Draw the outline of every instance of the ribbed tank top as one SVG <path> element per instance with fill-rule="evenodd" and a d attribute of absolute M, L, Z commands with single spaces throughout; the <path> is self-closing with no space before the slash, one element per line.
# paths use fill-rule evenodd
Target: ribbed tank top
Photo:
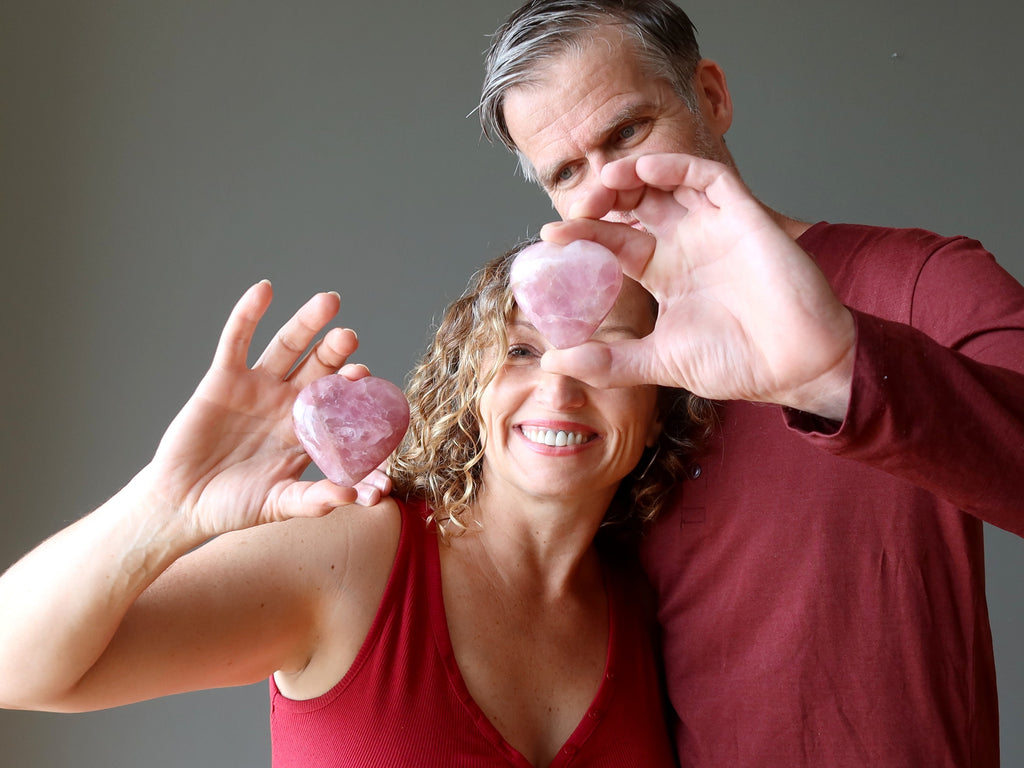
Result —
<path fill-rule="evenodd" d="M 331 690 L 316 699 L 298 701 L 285 697 L 270 678 L 273 768 L 393 768 L 397 766 L 530 767 L 530 763 L 506 742 L 472 698 L 457 666 L 445 618 L 436 532 L 425 524 L 424 506 L 399 502 L 403 522 L 395 561 L 374 622 L 351 668 Z M 654 654 L 646 622 L 619 579 L 606 570 L 609 598 L 609 646 L 604 679 L 588 711 L 550 765 L 654 768 L 676 765 L 665 723 Z"/>

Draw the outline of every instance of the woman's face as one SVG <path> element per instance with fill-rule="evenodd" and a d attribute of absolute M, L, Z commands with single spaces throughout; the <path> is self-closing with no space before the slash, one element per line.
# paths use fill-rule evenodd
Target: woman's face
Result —
<path fill-rule="evenodd" d="M 660 429 L 656 409 L 657 389 L 654 385 L 611 389 L 595 389 L 573 378 L 543 371 L 540 366 L 541 355 L 551 346 L 517 309 L 507 327 L 508 345 L 502 367 L 481 394 L 479 406 L 481 428 L 486 438 L 483 466 L 483 487 L 489 492 L 519 492 L 538 497 L 580 498 L 596 492 L 609 499 L 620 481 L 635 467 L 646 445 L 653 445 Z M 652 332 L 654 321 L 649 295 L 634 281 L 626 279 L 615 307 L 594 334 L 594 339 L 606 342 L 640 338 Z"/>

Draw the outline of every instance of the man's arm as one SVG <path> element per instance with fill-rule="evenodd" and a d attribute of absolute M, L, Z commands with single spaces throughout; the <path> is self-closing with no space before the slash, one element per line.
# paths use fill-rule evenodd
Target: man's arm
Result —
<path fill-rule="evenodd" d="M 865 462 L 906 479 L 997 525 L 1020 533 L 1024 528 L 1024 480 L 1019 469 L 1024 457 L 1024 290 L 988 258 L 978 258 L 951 245 L 927 261 L 907 302 L 907 316 L 892 320 L 847 308 L 810 257 L 776 225 L 729 167 L 679 155 L 632 158 L 606 166 L 601 180 L 614 189 L 648 185 L 635 213 L 649 233 L 589 218 L 547 225 L 541 235 L 558 243 L 591 238 L 618 252 L 625 271 L 640 280 L 659 300 L 662 309 L 653 335 L 642 340 L 608 346 L 594 342 L 545 354 L 544 367 L 604 386 L 650 381 L 686 388 L 711 399 L 735 399 L 784 405 L 791 423 L 826 450 Z M 975 296 L 973 304 L 957 301 L 958 296 Z"/>

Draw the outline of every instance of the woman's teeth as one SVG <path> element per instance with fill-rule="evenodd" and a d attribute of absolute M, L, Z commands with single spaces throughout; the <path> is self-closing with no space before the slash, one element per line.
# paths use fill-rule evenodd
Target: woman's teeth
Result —
<path fill-rule="evenodd" d="M 580 445 L 588 441 L 588 437 L 582 433 L 570 432 L 532 427 L 522 427 L 523 434 L 531 442 L 557 447 Z"/>

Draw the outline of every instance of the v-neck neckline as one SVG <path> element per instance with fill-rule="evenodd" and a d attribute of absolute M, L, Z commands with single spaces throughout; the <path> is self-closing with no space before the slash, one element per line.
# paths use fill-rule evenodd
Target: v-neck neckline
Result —
<path fill-rule="evenodd" d="M 430 621 L 437 649 L 442 659 L 451 686 L 480 732 L 516 768 L 536 768 L 525 756 L 509 743 L 474 699 L 467 686 L 454 652 L 445 611 L 439 549 L 440 541 L 436 537 L 425 546 Z M 604 671 L 600 685 L 593 699 L 577 725 L 546 768 L 563 768 L 571 763 L 586 741 L 601 723 L 613 695 L 615 680 L 615 665 L 618 640 L 615 629 L 618 606 L 610 588 L 607 570 L 602 564 L 602 576 L 608 609 L 608 638 Z"/>

